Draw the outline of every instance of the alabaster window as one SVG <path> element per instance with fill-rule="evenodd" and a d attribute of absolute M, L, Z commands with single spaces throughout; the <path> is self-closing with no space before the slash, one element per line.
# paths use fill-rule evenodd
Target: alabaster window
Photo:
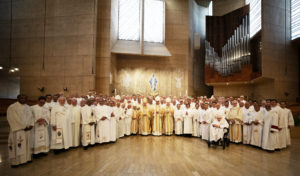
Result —
<path fill-rule="evenodd" d="M 256 34 L 261 30 L 261 23 L 262 19 L 261 14 L 261 0 L 246 0 L 245 3 L 250 5 L 250 37 L 252 37 Z"/>
<path fill-rule="evenodd" d="M 300 1 L 298 0 L 291 0 L 291 39 L 293 40 L 300 37 Z"/>
<path fill-rule="evenodd" d="M 145 42 L 163 43 L 164 39 L 164 17 L 165 9 L 163 0 L 119 0 L 119 4 L 118 39 L 121 40 L 125 40 L 138 41 L 144 39 Z"/>

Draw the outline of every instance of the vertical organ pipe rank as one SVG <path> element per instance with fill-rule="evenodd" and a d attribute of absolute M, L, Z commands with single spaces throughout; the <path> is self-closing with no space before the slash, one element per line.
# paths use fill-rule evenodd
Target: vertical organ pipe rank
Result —
<path fill-rule="evenodd" d="M 250 40 L 249 19 L 249 15 L 248 15 L 242 20 L 242 24 L 241 24 L 234 30 L 234 34 L 230 37 L 226 43 L 222 48 L 222 55 L 220 58 L 217 53 L 207 40 L 206 42 L 205 40 L 205 47 L 206 53 L 205 60 L 205 64 L 209 66 L 218 72 L 223 76 L 227 76 L 237 72 L 241 71 L 243 65 L 251 64 L 250 63 L 250 50 L 249 46 Z"/>

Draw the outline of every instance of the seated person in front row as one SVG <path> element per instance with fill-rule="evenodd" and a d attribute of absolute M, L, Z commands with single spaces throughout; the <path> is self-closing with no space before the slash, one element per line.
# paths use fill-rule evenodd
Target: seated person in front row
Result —
<path fill-rule="evenodd" d="M 210 129 L 210 141 L 213 142 L 217 142 L 221 139 L 223 138 L 224 134 L 224 128 L 228 128 L 229 126 L 228 122 L 226 120 L 222 115 L 223 114 L 217 114 L 215 117 L 215 118 L 212 123 Z"/>

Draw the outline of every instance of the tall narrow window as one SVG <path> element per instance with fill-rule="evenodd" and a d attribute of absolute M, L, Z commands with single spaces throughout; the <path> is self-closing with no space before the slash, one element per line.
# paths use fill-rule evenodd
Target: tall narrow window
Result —
<path fill-rule="evenodd" d="M 209 11 L 208 16 L 212 16 L 213 14 L 213 2 L 212 0 L 209 4 Z"/>
<path fill-rule="evenodd" d="M 119 0 L 119 18 L 118 35 L 118 39 L 121 40 L 134 40 L 136 41 L 140 39 L 140 0 Z"/>
<path fill-rule="evenodd" d="M 250 4 L 250 37 L 251 37 L 258 33 L 261 29 L 261 5 L 261 0 L 245 0 L 246 4 Z"/>
<path fill-rule="evenodd" d="M 300 1 L 298 0 L 291 0 L 291 40 L 293 40 L 300 37 Z"/>
<path fill-rule="evenodd" d="M 144 13 L 144 41 L 149 42 L 156 42 L 161 43 L 163 42 L 164 24 L 164 4 L 162 0 L 145 0 Z"/>

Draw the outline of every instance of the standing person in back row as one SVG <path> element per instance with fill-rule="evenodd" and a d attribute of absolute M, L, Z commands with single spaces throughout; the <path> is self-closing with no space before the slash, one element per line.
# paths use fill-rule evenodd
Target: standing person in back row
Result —
<path fill-rule="evenodd" d="M 188 103 L 186 103 L 186 107 L 184 111 L 183 112 L 183 116 L 184 122 L 183 127 L 184 125 L 183 129 L 183 132 L 185 136 L 192 136 L 193 126 L 193 111 L 190 107 L 190 104 Z"/>
<path fill-rule="evenodd" d="M 227 117 L 230 122 L 229 137 L 231 142 L 237 143 L 241 143 L 242 141 L 242 110 L 241 108 L 237 106 L 237 102 L 235 99 L 232 103 L 232 108 L 230 108 L 229 112 Z"/>
<path fill-rule="evenodd" d="M 18 101 L 15 103 L 9 106 L 7 112 L 7 118 L 10 128 L 9 138 L 8 139 L 9 157 L 12 167 L 16 167 L 17 165 L 25 163 L 31 161 L 31 131 L 33 127 L 34 123 L 32 115 L 30 108 L 26 103 L 27 98 L 26 96 L 21 94 L 17 96 Z"/>
<path fill-rule="evenodd" d="M 72 105 L 69 108 L 70 113 L 71 117 L 72 137 L 72 147 L 78 147 L 80 143 L 80 121 L 81 116 L 80 112 L 81 110 L 80 106 L 76 105 L 78 104 L 76 98 L 72 98 L 71 101 Z"/>
<path fill-rule="evenodd" d="M 85 100 L 82 100 L 80 103 L 80 107 L 81 125 L 81 142 L 84 149 L 85 150 L 87 150 L 89 144 L 90 145 L 94 145 L 95 143 L 95 123 L 96 121 L 94 116 L 93 113 L 92 107 L 88 105 L 89 104 L 91 104 L 90 101 L 87 105 Z"/>
<path fill-rule="evenodd" d="M 279 140 L 280 148 L 285 148 L 290 145 L 291 145 L 291 141 L 290 132 L 291 127 L 294 126 L 294 121 L 292 113 L 290 109 L 286 108 L 286 102 L 282 101 L 281 103 L 280 101 L 280 106 L 282 110 L 281 111 L 281 115 L 279 119 Z"/>
<path fill-rule="evenodd" d="M 56 153 L 60 152 L 63 149 L 69 149 L 72 145 L 71 121 L 71 117 L 70 112 L 65 106 L 65 97 L 61 96 L 58 100 L 59 103 L 51 110 L 51 117 L 50 121 L 51 127 L 51 143 L 50 148 L 56 151 L 54 152 Z"/>
<path fill-rule="evenodd" d="M 38 98 L 38 104 L 31 106 L 34 122 L 34 136 L 33 149 L 33 153 L 37 155 L 37 154 L 44 153 L 44 154 L 49 152 L 49 132 L 48 128 L 50 123 L 50 112 L 46 106 L 45 108 L 45 104 L 46 98 L 42 96 Z"/>

